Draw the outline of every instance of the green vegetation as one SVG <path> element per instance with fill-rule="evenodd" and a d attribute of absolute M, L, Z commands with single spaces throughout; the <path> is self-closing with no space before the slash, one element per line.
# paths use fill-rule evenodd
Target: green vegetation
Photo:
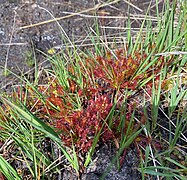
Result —
<path fill-rule="evenodd" d="M 127 41 L 125 46 L 116 46 L 117 51 L 110 48 L 100 38 L 99 26 L 96 26 L 96 30 L 89 33 L 94 48 L 87 52 L 79 50 L 67 37 L 67 47 L 61 52 L 48 57 L 53 69 L 46 70 L 46 84 L 40 84 L 40 79 L 35 79 L 34 83 L 28 81 L 24 76 L 20 78 L 20 86 L 14 89 L 11 95 L 1 95 L 0 129 L 0 172 L 8 179 L 22 179 L 26 176 L 36 179 L 43 179 L 50 174 L 58 174 L 62 168 L 72 168 L 79 178 L 90 163 L 95 150 L 104 143 L 112 143 L 117 152 L 108 168 L 101 178 L 105 178 L 112 165 L 116 164 L 119 171 L 124 161 L 124 154 L 131 146 L 135 147 L 140 160 L 138 169 L 142 175 L 143 180 L 148 176 L 163 177 L 177 179 L 185 179 L 187 175 L 187 156 L 186 152 L 187 136 L 187 56 L 186 51 L 187 43 L 186 39 L 187 35 L 186 22 L 186 3 L 174 1 L 171 5 L 168 0 L 161 14 L 157 13 L 157 26 L 153 30 L 151 20 L 145 18 L 134 42 L 133 40 L 130 27 L 130 19 L 127 23 Z M 37 70 L 34 77 L 40 77 Z M 12 167 L 16 160 L 18 167 Z M 146 33 L 141 31 L 146 27 Z M 6 155 L 8 151 L 12 156 Z M 71 47 L 67 48 L 70 42 Z"/>

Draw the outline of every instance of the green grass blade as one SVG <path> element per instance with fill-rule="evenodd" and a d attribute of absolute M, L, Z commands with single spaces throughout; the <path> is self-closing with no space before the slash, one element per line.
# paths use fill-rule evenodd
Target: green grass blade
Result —
<path fill-rule="evenodd" d="M 13 179 L 17 180 L 21 180 L 21 178 L 8 162 L 0 155 L 0 172 L 2 172 L 7 179 L 10 180 L 15 180 Z"/>
<path fill-rule="evenodd" d="M 57 142 L 57 143 L 70 163 L 72 164 L 73 162 L 72 158 L 70 156 L 62 146 L 61 147 L 62 142 L 58 135 L 52 128 L 47 125 L 42 121 L 31 113 L 31 112 L 23 110 L 23 109 L 9 101 L 7 101 L 7 100 L 3 98 L 4 100 L 5 101 L 14 109 L 18 112 L 21 117 L 25 119 L 23 120 L 30 124 L 37 129 L 44 133 L 54 141 Z"/>

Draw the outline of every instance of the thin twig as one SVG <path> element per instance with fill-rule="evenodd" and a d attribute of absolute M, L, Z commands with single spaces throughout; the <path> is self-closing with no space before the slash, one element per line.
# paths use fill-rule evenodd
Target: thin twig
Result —
<path fill-rule="evenodd" d="M 94 15 L 90 15 L 81 13 L 77 13 L 71 12 L 63 11 L 64 14 L 73 15 L 83 17 L 90 18 L 94 18 L 109 19 L 127 19 L 129 18 L 133 20 L 143 20 L 145 19 L 145 15 L 140 16 L 140 15 L 137 16 L 133 15 L 129 16 L 131 17 L 125 16 L 106 16 L 96 15 L 98 16 Z M 147 16 L 147 20 L 158 21 L 158 19 L 154 17 L 150 16 L 151 17 Z"/>
<path fill-rule="evenodd" d="M 27 45 L 29 43 L 14 43 L 10 42 L 12 43 L 4 43 L 0 44 L 0 46 L 18 46 Z"/>
<path fill-rule="evenodd" d="M 53 19 L 52 19 L 45 21 L 44 21 L 37 23 L 25 26 L 20 27 L 19 29 L 22 30 L 20 29 L 25 29 L 38 26 L 41 25 L 47 24 L 53 22 L 69 18 L 80 14 L 83 13 L 91 11 L 94 11 L 102 7 L 108 6 L 109 5 L 114 4 L 120 1 L 121 0 L 116 0 L 114 1 L 113 1 L 109 3 L 105 3 L 101 4 L 99 3 L 94 6 L 94 7 L 86 9 L 76 13 L 61 17 Z"/>
<path fill-rule="evenodd" d="M 187 55 L 187 52 L 185 51 L 175 51 L 173 52 L 167 52 L 155 54 L 154 56 L 163 56 L 176 55 Z"/>
<path fill-rule="evenodd" d="M 143 10 L 136 6 L 132 3 L 128 1 L 124 0 L 123 0 L 124 2 L 136 9 L 141 12 L 143 12 Z"/>

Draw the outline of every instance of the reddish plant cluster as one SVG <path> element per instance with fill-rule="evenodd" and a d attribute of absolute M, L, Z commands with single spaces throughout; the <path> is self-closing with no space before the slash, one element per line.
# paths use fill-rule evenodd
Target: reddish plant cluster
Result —
<path fill-rule="evenodd" d="M 97 57 L 95 61 L 93 59 L 89 59 L 87 62 L 88 66 L 94 67 L 94 77 L 98 79 L 102 79 L 106 84 L 107 82 L 108 87 L 115 89 L 128 89 L 135 90 L 141 78 L 138 76 L 134 77 L 135 73 L 137 69 L 140 65 L 142 61 L 143 58 L 144 60 L 147 56 L 145 53 L 143 56 L 139 53 L 135 53 L 134 57 L 130 56 L 127 57 L 126 52 L 125 50 L 119 50 L 114 54 L 113 54 L 109 52 L 107 53 L 106 57 L 100 57 L 102 56 Z"/>
<path fill-rule="evenodd" d="M 62 130 L 62 131 L 61 135 L 62 139 L 66 144 L 71 146 L 72 143 L 75 143 L 77 148 L 83 151 L 83 152 L 87 152 L 92 145 L 93 139 L 96 134 L 103 128 L 101 132 L 104 132 L 103 137 L 107 133 L 109 139 L 113 138 L 112 137 L 112 133 L 105 124 L 102 128 L 102 126 L 105 120 L 111 109 L 112 105 L 109 98 L 105 95 L 99 95 L 101 96 L 97 96 L 93 99 L 88 100 L 87 102 L 87 106 L 86 108 L 63 117 L 62 118 L 55 121 L 54 124 L 58 129 Z"/>
<path fill-rule="evenodd" d="M 83 76 L 84 88 L 82 90 L 77 82 L 70 76 L 68 80 L 70 87 L 68 91 L 56 80 L 49 79 L 49 87 L 39 86 L 38 91 L 44 95 L 45 99 L 44 98 L 45 103 L 42 102 L 42 98 L 39 98 L 36 94 L 34 90 L 29 90 L 30 95 L 28 101 L 32 107 L 32 111 L 37 112 L 38 116 L 46 119 L 47 116 L 50 121 L 50 123 L 58 131 L 64 143 L 68 146 L 75 145 L 77 151 L 87 152 L 92 145 L 95 136 L 101 131 L 100 140 L 107 141 L 115 138 L 119 139 L 117 130 L 120 123 L 120 118 L 115 116 L 110 119 L 110 126 L 108 117 L 110 113 L 113 103 L 116 91 L 119 90 L 122 92 L 127 89 L 132 90 L 137 90 L 138 84 L 145 78 L 151 75 L 152 71 L 148 70 L 142 74 L 136 76 L 135 72 L 142 62 L 147 56 L 136 53 L 132 56 L 127 56 L 125 50 L 118 50 L 115 54 L 107 53 L 105 57 L 98 57 L 95 59 L 86 59 L 84 66 L 80 63 L 80 68 L 83 75 L 88 73 L 91 80 L 87 79 Z M 124 134 L 128 124 L 133 108 L 132 102 L 128 106 L 126 114 L 126 123 L 124 128 Z M 159 58 L 160 63 L 155 67 L 155 73 L 159 71 L 163 65 L 163 58 Z M 76 77 L 76 73 L 72 65 L 66 69 L 70 74 Z M 119 111 L 121 104 L 120 100 L 116 106 Z M 137 129 L 132 127 L 132 134 L 135 129 Z M 78 98 L 79 103 L 76 102 Z M 112 120 L 112 127 L 111 125 Z"/>
<path fill-rule="evenodd" d="M 56 80 L 49 87 L 47 91 L 46 91 L 46 87 L 42 86 L 38 88 L 41 92 L 45 92 L 46 97 L 46 101 L 45 106 L 38 98 L 32 99 L 34 94 L 35 94 L 33 90 L 30 90 L 30 101 L 29 101 L 32 105 L 35 104 L 33 111 L 38 111 L 37 115 L 43 118 L 48 116 L 51 125 L 56 128 L 60 135 L 64 143 L 68 146 L 74 144 L 77 150 L 81 150 L 83 152 L 87 152 L 92 145 L 93 140 L 102 127 L 101 139 L 105 141 L 113 138 L 113 132 L 109 129 L 105 120 L 109 114 L 113 104 L 112 103 L 110 97 L 106 94 L 102 94 L 98 89 L 94 88 L 88 88 L 85 90 L 79 90 L 78 95 L 81 100 L 82 98 L 81 105 L 81 109 L 75 109 L 73 102 L 73 97 L 66 97 L 65 92 L 62 91 L 62 88 Z"/>

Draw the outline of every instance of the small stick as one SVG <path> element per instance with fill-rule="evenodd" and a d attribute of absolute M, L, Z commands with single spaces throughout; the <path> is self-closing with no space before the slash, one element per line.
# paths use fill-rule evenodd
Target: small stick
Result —
<path fill-rule="evenodd" d="M 173 52 L 167 52 L 155 54 L 154 56 L 163 56 L 176 55 L 187 55 L 187 52 L 185 51 L 175 51 Z"/>
<path fill-rule="evenodd" d="M 109 5 L 114 4 L 120 1 L 121 0 L 115 0 L 115 1 L 108 3 L 102 3 L 104 4 L 99 3 L 93 7 L 91 8 L 89 8 L 79 12 L 65 16 L 53 19 L 52 19 L 45 21 L 29 25 L 25 26 L 23 26 L 19 28 L 20 30 L 29 28 L 45 24 L 57 21 L 64 19 L 66 19 L 72 17 L 76 15 L 80 15 L 79 14 L 87 12 L 96 10 L 102 7 L 108 6 Z"/>

